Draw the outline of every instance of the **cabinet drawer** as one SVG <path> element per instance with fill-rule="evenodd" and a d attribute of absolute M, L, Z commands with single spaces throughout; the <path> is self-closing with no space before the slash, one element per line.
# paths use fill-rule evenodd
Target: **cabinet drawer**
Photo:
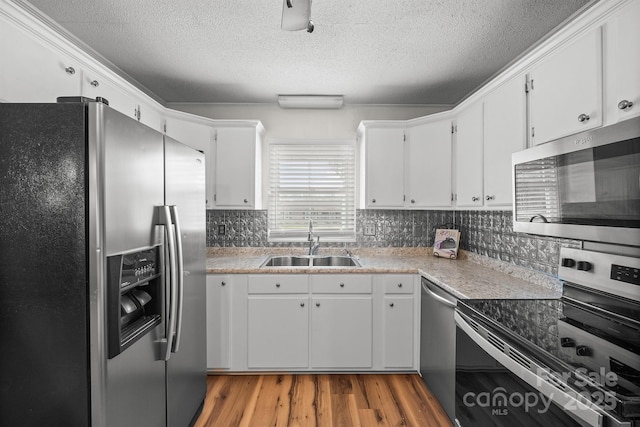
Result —
<path fill-rule="evenodd" d="M 248 277 L 248 294 L 256 294 L 301 293 L 308 293 L 309 288 L 307 275 L 303 274 L 279 275 L 270 275 L 252 275 Z"/>
<path fill-rule="evenodd" d="M 310 276 L 311 290 L 314 293 L 345 293 L 370 294 L 372 291 L 371 275 L 349 274 L 323 274 L 321 275 L 314 275 Z"/>
<path fill-rule="evenodd" d="M 412 294 L 414 291 L 414 283 L 415 275 L 389 275 L 384 277 L 383 281 L 384 287 L 384 292 L 387 294 Z"/>

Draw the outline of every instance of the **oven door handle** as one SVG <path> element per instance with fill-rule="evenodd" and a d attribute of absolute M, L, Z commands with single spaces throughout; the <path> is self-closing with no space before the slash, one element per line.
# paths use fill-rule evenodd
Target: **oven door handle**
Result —
<path fill-rule="evenodd" d="M 469 324 L 462 313 L 456 310 L 454 317 L 457 326 L 465 333 L 479 346 L 493 358 L 511 372 L 539 392 L 552 401 L 566 412 L 588 426 L 595 427 L 601 427 L 603 424 L 603 415 L 597 411 L 589 404 L 565 392 L 559 388 L 553 385 L 545 379 L 523 366 L 495 347 L 488 341 Z M 524 356 L 518 353 L 518 356 Z M 531 361 L 532 365 L 536 364 Z"/>

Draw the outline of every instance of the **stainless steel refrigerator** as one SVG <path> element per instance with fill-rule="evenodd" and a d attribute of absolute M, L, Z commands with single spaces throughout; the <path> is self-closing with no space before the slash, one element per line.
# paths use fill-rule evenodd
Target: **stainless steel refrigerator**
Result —
<path fill-rule="evenodd" d="M 0 353 L 0 425 L 95 426 L 189 426 L 201 411 L 206 391 L 205 292 L 205 167 L 203 154 L 109 108 L 106 104 L 82 98 L 60 98 L 56 104 L 0 104 Z"/>

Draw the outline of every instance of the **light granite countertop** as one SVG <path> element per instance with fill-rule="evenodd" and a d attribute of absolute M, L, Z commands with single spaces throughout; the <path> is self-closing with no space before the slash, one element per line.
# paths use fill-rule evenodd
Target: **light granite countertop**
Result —
<path fill-rule="evenodd" d="M 305 255 L 305 248 L 207 248 L 207 259 L 206 272 L 212 274 L 282 274 L 347 273 L 356 274 L 361 273 L 419 274 L 461 299 L 521 299 L 560 298 L 562 291 L 561 282 L 556 277 L 469 252 L 460 251 L 458 259 L 452 260 L 435 257 L 431 248 L 350 248 L 351 253 L 358 259 L 362 267 L 259 267 L 268 257 L 274 255 Z M 345 255 L 344 248 L 321 248 L 319 255 Z"/>

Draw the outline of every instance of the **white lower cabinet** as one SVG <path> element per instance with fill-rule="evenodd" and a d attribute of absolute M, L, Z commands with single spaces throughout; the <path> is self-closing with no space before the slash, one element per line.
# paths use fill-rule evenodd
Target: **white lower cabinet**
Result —
<path fill-rule="evenodd" d="M 207 365 L 209 371 L 245 372 L 250 371 L 417 371 L 419 358 L 417 341 L 419 329 L 415 322 L 419 317 L 415 282 L 417 276 L 412 274 L 325 274 L 255 274 L 207 275 Z"/>
<path fill-rule="evenodd" d="M 328 295 L 320 297 L 316 296 L 312 297 L 311 334 L 311 368 L 330 369 L 372 368 L 372 295 L 360 296 L 348 295 Z"/>
<path fill-rule="evenodd" d="M 210 370 L 226 370 L 231 368 L 231 350 L 232 346 L 231 339 L 231 299 L 233 286 L 232 281 L 232 276 L 224 275 L 207 275 L 206 284 L 207 358 L 207 368 Z"/>
<path fill-rule="evenodd" d="M 304 295 L 260 296 L 250 295 L 248 299 L 248 320 L 247 324 L 248 332 L 248 365 L 249 369 L 290 368 L 304 368 L 308 367 L 309 354 L 308 331 L 309 326 L 308 297 Z"/>
<path fill-rule="evenodd" d="M 384 291 L 384 295 L 381 300 L 382 304 L 382 328 L 381 332 L 382 344 L 382 368 L 387 369 L 410 369 L 414 367 L 417 356 L 417 329 L 415 322 L 417 315 L 417 300 L 415 296 L 416 288 L 415 283 L 416 275 L 384 275 L 377 278 Z"/>

